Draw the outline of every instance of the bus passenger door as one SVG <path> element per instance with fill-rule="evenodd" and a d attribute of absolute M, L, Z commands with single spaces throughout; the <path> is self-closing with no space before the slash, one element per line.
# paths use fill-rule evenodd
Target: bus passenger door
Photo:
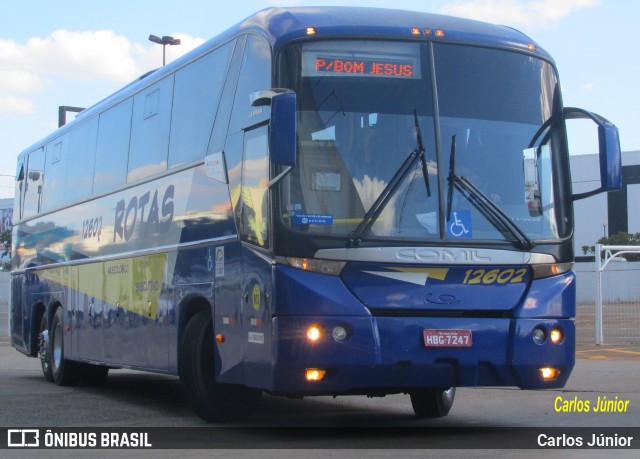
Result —
<path fill-rule="evenodd" d="M 268 372 L 264 369 L 270 364 L 271 354 L 271 332 L 272 264 L 273 257 L 268 250 L 270 243 L 268 182 L 269 178 L 268 125 L 259 125 L 244 131 L 244 152 L 242 166 L 242 185 L 236 209 L 242 248 L 242 322 L 243 334 L 246 340 L 243 348 L 245 383 L 251 386 L 261 385 L 261 378 L 268 378 Z"/>

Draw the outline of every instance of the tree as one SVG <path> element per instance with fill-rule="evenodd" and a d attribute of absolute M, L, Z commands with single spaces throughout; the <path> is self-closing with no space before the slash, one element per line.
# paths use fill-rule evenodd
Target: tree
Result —
<path fill-rule="evenodd" d="M 620 232 L 608 237 L 603 237 L 598 240 L 597 244 L 609 245 L 640 246 L 640 233 L 636 233 L 632 234 L 624 232 Z M 622 256 L 628 261 L 640 261 L 640 254 L 626 254 Z M 590 253 L 595 255 L 595 245 L 591 246 L 586 246 L 582 246 L 583 253 L 586 255 Z"/>
<path fill-rule="evenodd" d="M 11 257 L 12 232 L 10 228 L 0 233 L 0 244 L 1 242 L 0 250 L 3 250 L 1 257 L 3 258 L 7 256 Z M 8 263 L 2 263 L 1 269 L 6 271 L 10 269 L 10 262 Z"/>

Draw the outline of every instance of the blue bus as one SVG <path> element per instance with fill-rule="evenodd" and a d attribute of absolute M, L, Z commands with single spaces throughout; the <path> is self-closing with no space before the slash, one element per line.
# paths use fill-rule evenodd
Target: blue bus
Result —
<path fill-rule="evenodd" d="M 552 58 L 528 37 L 510 28 L 432 14 L 362 8 L 274 8 L 261 11 L 172 63 L 141 78 L 80 114 L 76 119 L 29 148 L 18 157 L 14 214 L 11 327 L 13 347 L 29 356 L 40 358 L 44 378 L 59 385 L 104 384 L 110 369 L 127 368 L 180 376 L 189 403 L 205 421 L 243 419 L 251 413 L 263 392 L 287 396 L 408 394 L 417 417 L 442 417 L 450 411 L 457 386 L 513 386 L 525 389 L 561 388 L 567 381 L 575 361 L 575 290 L 572 200 L 620 188 L 620 151 L 617 128 L 603 117 L 581 109 L 563 107 L 558 75 Z M 602 187 L 581 195 L 572 195 L 565 120 L 591 118 L 598 130 Z"/>

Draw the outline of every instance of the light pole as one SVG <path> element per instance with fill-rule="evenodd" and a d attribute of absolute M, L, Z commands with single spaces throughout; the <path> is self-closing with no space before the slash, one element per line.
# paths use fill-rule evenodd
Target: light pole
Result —
<path fill-rule="evenodd" d="M 166 45 L 180 45 L 182 40 L 169 36 L 164 36 L 161 38 L 157 36 L 153 35 L 149 35 L 149 40 L 155 43 L 159 44 L 163 46 L 163 67 L 166 63 L 166 58 L 165 51 Z"/>

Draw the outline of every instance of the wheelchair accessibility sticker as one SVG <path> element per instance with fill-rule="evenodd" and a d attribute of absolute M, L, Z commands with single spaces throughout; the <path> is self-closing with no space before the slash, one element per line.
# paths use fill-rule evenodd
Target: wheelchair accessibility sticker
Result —
<path fill-rule="evenodd" d="M 472 227 L 471 212 L 467 210 L 452 210 L 450 218 L 446 223 L 447 231 L 447 236 L 453 238 L 472 238 Z"/>

